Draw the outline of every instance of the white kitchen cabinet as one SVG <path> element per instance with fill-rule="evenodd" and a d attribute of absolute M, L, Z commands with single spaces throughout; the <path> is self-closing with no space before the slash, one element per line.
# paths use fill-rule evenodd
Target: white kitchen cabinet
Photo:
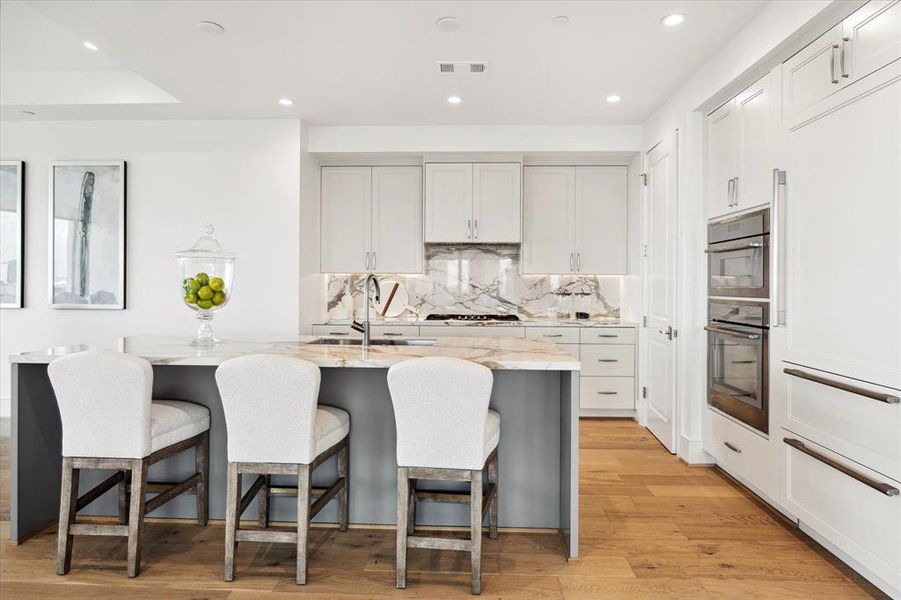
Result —
<path fill-rule="evenodd" d="M 790 122 L 808 113 L 815 104 L 835 92 L 846 84 L 848 78 L 842 78 L 838 73 L 836 61 L 841 48 L 843 34 L 841 22 L 825 34 L 807 46 L 784 63 L 782 71 L 783 81 L 783 103 L 784 119 Z"/>
<path fill-rule="evenodd" d="M 372 179 L 370 167 L 321 167 L 321 271 L 328 273 L 351 273 L 367 271 L 371 244 L 370 208 Z"/>
<path fill-rule="evenodd" d="M 517 163 L 430 163 L 426 165 L 425 241 L 429 243 L 516 243 L 520 242 L 521 216 L 521 165 Z"/>
<path fill-rule="evenodd" d="M 429 243 L 452 242 L 470 242 L 472 233 L 472 207 L 473 164 L 467 163 L 430 163 L 425 165 L 425 241 Z"/>
<path fill-rule="evenodd" d="M 707 121 L 707 214 L 709 218 L 718 217 L 736 210 L 734 188 L 739 169 L 739 118 L 736 108 L 734 98 L 709 115 Z"/>
<path fill-rule="evenodd" d="M 321 168 L 321 271 L 327 273 L 359 273 L 364 272 L 417 273 L 422 271 L 421 198 L 421 166 L 361 167 L 327 166 Z"/>
<path fill-rule="evenodd" d="M 473 222 L 472 241 L 483 243 L 519 243 L 521 238 L 521 165 L 517 163 L 484 163 L 473 165 L 473 193 L 472 212 Z"/>
<path fill-rule="evenodd" d="M 632 410 L 635 406 L 635 380 L 631 377 L 594 377 L 586 376 L 580 378 L 580 409 L 623 410 Z"/>
<path fill-rule="evenodd" d="M 733 192 L 735 208 L 742 210 L 769 203 L 772 197 L 772 170 L 781 166 L 776 159 L 778 155 L 775 143 L 776 129 L 778 121 L 778 103 L 774 99 L 773 74 L 768 74 L 738 95 L 735 100 L 735 104 L 739 126 L 738 148 L 739 164 Z"/>
<path fill-rule="evenodd" d="M 575 219 L 575 167 L 536 166 L 524 168 L 524 176 L 522 266 L 522 273 L 529 274 L 566 273 L 574 271 Z"/>
<path fill-rule="evenodd" d="M 615 275 L 627 273 L 628 247 L 628 168 L 619 166 L 589 166 L 576 168 L 575 231 L 576 271 L 591 274 Z"/>
<path fill-rule="evenodd" d="M 703 444 L 704 450 L 714 458 L 718 466 L 772 503 L 780 501 L 778 471 L 773 467 L 777 459 L 776 449 L 767 438 L 717 411 L 707 407 L 705 414 Z"/>
<path fill-rule="evenodd" d="M 786 297 L 785 361 L 869 383 L 901 390 L 901 236 L 897 235 L 901 224 L 901 179 L 897 176 L 901 158 L 901 60 L 836 94 L 822 107 L 837 105 L 810 120 L 789 130 L 786 136 L 787 165 L 785 198 L 780 201 L 786 253 L 784 273 L 776 272 Z"/>
<path fill-rule="evenodd" d="M 535 166 L 524 169 L 524 215 L 523 219 L 522 270 L 525 274 L 572 273 L 615 275 L 627 273 L 628 243 L 628 168 L 623 166 L 593 166 L 565 167 Z"/>
<path fill-rule="evenodd" d="M 844 70 L 841 75 L 853 83 L 895 60 L 901 59 L 901 0 L 872 0 L 842 22 L 843 36 L 842 58 Z"/>
<path fill-rule="evenodd" d="M 420 326 L 420 335 L 424 337 L 508 337 L 525 338 L 524 326 L 490 325 L 440 325 L 424 325 Z"/>
<path fill-rule="evenodd" d="M 384 273 L 418 273 L 422 271 L 423 250 L 422 233 L 422 170 L 419 166 L 372 167 L 371 249 L 370 271 Z"/>

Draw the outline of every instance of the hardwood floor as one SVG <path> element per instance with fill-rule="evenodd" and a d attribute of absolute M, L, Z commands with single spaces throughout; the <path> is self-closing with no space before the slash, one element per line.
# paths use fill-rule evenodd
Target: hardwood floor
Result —
<path fill-rule="evenodd" d="M 483 598 L 599 599 L 603 598 L 780 599 L 884 598 L 882 594 L 715 469 L 689 466 L 667 453 L 648 432 L 630 420 L 586 420 L 581 423 L 582 559 L 574 562 L 564 560 L 560 535 L 500 531 L 499 540 L 483 539 Z M 71 573 L 63 578 L 54 574 L 55 526 L 18 547 L 8 541 L 8 442 L 0 439 L 0 482 L 4 491 L 0 506 L 0 596 L 5 600 L 16 598 L 142 598 L 248 600 L 252 598 L 469 598 L 469 554 L 410 549 L 407 590 L 394 589 L 394 530 L 354 529 L 345 533 L 323 528 L 312 529 L 308 585 L 298 588 L 294 582 L 294 555 L 292 546 L 241 542 L 235 582 L 222 582 L 223 524 L 215 521 L 203 530 L 192 524 L 148 520 L 141 577 L 131 581 L 125 577 L 126 540 L 115 538 L 78 538 Z"/>

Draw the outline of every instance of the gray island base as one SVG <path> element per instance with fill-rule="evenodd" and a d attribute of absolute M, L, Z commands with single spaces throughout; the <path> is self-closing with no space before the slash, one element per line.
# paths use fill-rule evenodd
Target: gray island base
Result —
<path fill-rule="evenodd" d="M 318 364 L 322 369 L 320 402 L 343 408 L 351 415 L 350 452 L 350 520 L 353 524 L 391 525 L 395 523 L 396 492 L 395 421 L 386 379 L 387 366 L 419 356 L 454 356 L 477 361 L 493 369 L 494 385 L 490 406 L 502 415 L 499 451 L 499 526 L 559 530 L 564 534 L 567 557 L 578 557 L 578 464 L 579 362 L 548 342 L 537 340 L 477 338 L 440 338 L 434 346 L 358 348 L 307 345 L 314 337 L 303 337 L 288 341 L 232 341 L 201 350 L 188 344 L 188 339 L 140 336 L 124 338 L 106 348 L 140 355 L 154 363 L 154 398 L 188 400 L 210 408 L 210 519 L 223 519 L 225 510 L 227 432 L 214 375 L 217 363 L 233 356 L 263 352 L 294 355 Z M 12 356 L 12 405 L 10 538 L 19 543 L 56 521 L 59 509 L 61 430 L 59 412 L 47 374 L 47 364 L 58 356 L 88 348 L 78 346 Z M 468 505 L 423 502 L 417 509 L 417 524 L 468 527 Z M 149 482 L 179 481 L 194 471 L 193 457 L 189 451 L 151 467 Z M 150 517 L 195 518 L 195 499 L 183 495 L 151 513 Z M 273 496 L 270 509 L 272 521 L 293 521 L 296 517 L 296 499 Z M 116 516 L 117 495 L 112 491 L 78 514 Z M 321 486 L 337 477 L 335 459 L 331 459 L 315 473 L 314 485 Z M 100 482 L 108 473 L 84 472 L 79 486 L 83 492 Z M 314 519 L 318 522 L 337 522 L 337 508 L 332 502 Z M 464 489 L 457 483 L 422 482 L 423 489 Z M 291 478 L 274 478 L 273 485 L 295 485 Z M 256 514 L 252 506 L 245 519 Z M 245 490 L 253 479 L 245 477 Z"/>

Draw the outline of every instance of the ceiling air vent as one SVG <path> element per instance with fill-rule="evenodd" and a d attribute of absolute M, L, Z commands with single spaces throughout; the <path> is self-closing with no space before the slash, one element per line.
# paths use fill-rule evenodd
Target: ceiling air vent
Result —
<path fill-rule="evenodd" d="M 439 73 L 444 74 L 484 74 L 487 69 L 487 63 L 481 62 L 458 62 L 442 61 L 438 63 Z"/>

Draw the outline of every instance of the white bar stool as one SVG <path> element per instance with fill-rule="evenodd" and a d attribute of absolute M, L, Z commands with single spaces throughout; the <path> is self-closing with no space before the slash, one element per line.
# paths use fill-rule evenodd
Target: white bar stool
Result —
<path fill-rule="evenodd" d="M 346 411 L 331 406 L 319 405 L 320 369 L 313 363 L 285 356 L 267 355 L 250 355 L 224 361 L 216 370 L 216 379 L 222 401 L 228 434 L 228 494 L 226 508 L 225 564 L 224 579 L 231 582 L 235 576 L 235 555 L 239 541 L 290 543 L 297 545 L 296 583 L 305 585 L 307 574 L 307 546 L 309 522 L 328 502 L 337 496 L 340 531 L 346 531 L 348 523 L 348 495 L 350 418 Z M 297 532 L 267 531 L 270 488 L 269 475 L 297 475 Z M 335 454 L 338 458 L 338 479 L 310 505 L 312 471 Z M 259 496 L 260 530 L 240 530 L 240 517 L 255 496 Z M 243 472 L 259 475 L 245 494 L 241 495 Z"/>
<path fill-rule="evenodd" d="M 151 363 L 141 358 L 113 351 L 86 351 L 59 358 L 48 365 L 48 373 L 59 407 L 62 425 L 62 473 L 57 558 L 57 574 L 64 575 L 70 570 L 74 535 L 107 535 L 128 537 L 127 572 L 129 577 L 137 577 L 141 564 L 141 544 L 145 515 L 190 489 L 197 493 L 197 525 L 206 526 L 208 517 L 209 438 L 209 408 L 192 402 L 152 399 L 153 373 Z M 153 464 L 189 448 L 194 448 L 196 473 L 181 482 L 169 485 L 155 497 L 145 502 L 148 468 Z M 75 523 L 76 513 L 117 485 L 119 493 L 119 525 Z M 81 469 L 113 469 L 117 472 L 80 497 L 77 493 Z"/>
<path fill-rule="evenodd" d="M 390 367 L 387 378 L 396 420 L 398 473 L 396 586 L 401 589 L 406 587 L 407 548 L 424 548 L 466 551 L 471 553 L 472 594 L 480 594 L 482 520 L 487 509 L 489 517 L 489 537 L 497 538 L 498 445 L 500 434 L 500 415 L 488 409 L 494 377 L 488 368 L 469 361 L 440 357 L 431 357 L 405 361 Z M 445 493 L 423 493 L 415 488 L 417 479 L 470 482 L 470 540 L 415 536 L 415 501 L 459 502 L 461 498 Z M 488 467 L 488 491 L 483 496 L 483 470 Z"/>

